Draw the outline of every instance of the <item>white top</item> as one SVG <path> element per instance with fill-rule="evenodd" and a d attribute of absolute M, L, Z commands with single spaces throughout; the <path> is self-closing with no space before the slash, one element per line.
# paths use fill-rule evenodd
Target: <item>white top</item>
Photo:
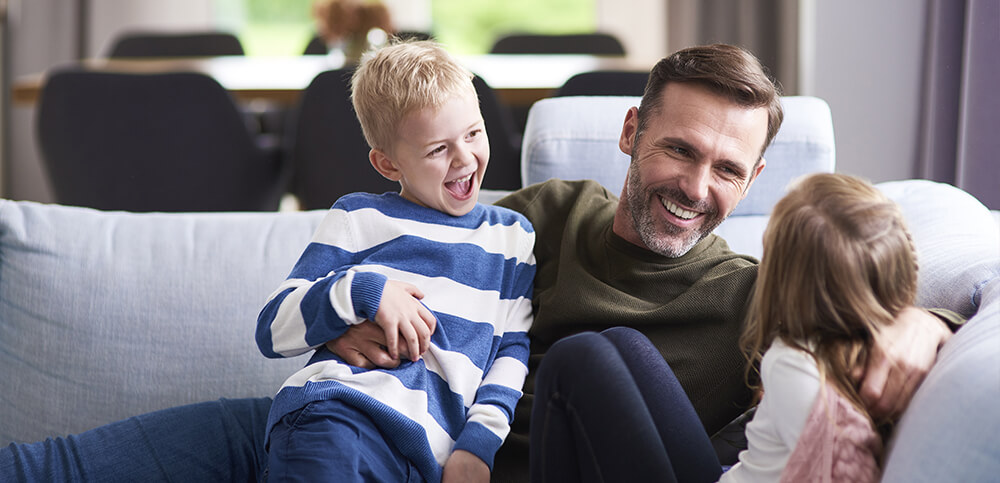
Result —
<path fill-rule="evenodd" d="M 721 476 L 720 482 L 777 482 L 797 442 L 820 389 L 819 373 L 813 357 L 804 352 L 790 347 L 777 338 L 765 353 L 761 363 L 761 377 L 764 394 L 753 418 L 746 426 L 748 448 L 739 453 L 739 462 Z"/>

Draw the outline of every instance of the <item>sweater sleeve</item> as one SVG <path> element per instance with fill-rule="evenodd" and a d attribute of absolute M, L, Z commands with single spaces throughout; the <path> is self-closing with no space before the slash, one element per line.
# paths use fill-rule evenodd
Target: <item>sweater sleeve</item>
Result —
<path fill-rule="evenodd" d="M 386 279 L 382 274 L 356 270 L 351 267 L 358 262 L 354 259 L 351 218 L 347 212 L 335 205 L 321 222 L 312 240 L 296 263 L 287 279 L 271 294 L 258 317 L 256 333 L 258 348 L 265 356 L 273 358 L 298 356 L 338 337 L 350 326 L 372 318 L 377 310 Z"/>
<path fill-rule="evenodd" d="M 517 265 L 517 275 L 514 280 L 516 299 L 503 323 L 504 330 L 495 359 L 485 375 L 477 391 L 474 402 L 468 412 L 466 425 L 456 441 L 454 448 L 471 452 L 487 463 L 492 471 L 495 454 L 509 433 L 515 407 L 522 394 L 522 388 L 528 371 L 529 341 L 527 332 L 532 322 L 532 311 L 531 298 L 535 273 L 535 265 L 532 250 L 534 243 L 534 234 L 530 232 L 522 244 L 518 259 L 526 261 Z"/>

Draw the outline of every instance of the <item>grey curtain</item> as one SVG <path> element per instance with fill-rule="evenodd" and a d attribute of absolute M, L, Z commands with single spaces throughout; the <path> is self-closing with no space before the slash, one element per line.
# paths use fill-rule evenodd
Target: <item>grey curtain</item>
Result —
<path fill-rule="evenodd" d="M 743 46 L 755 54 L 781 84 L 785 94 L 793 95 L 799 91 L 798 64 L 799 38 L 799 0 L 670 0 L 668 4 L 668 51 L 672 52 L 689 46 L 713 43 L 726 43 Z"/>
<path fill-rule="evenodd" d="M 922 143 L 918 163 L 920 177 L 953 184 L 969 192 L 992 209 L 1000 209 L 1000 0 L 929 0 L 928 30 L 925 62 L 921 130 Z"/>

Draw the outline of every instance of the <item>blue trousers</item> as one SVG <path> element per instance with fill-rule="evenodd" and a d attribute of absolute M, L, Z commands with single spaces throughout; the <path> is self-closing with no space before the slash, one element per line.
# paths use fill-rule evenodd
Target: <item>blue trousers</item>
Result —
<path fill-rule="evenodd" d="M 41 482 L 55 481 L 94 482 L 258 482 L 267 459 L 263 449 L 265 424 L 271 403 L 270 398 L 220 400 L 176 407 L 137 416 L 103 426 L 75 435 L 27 444 L 12 444 L 0 450 L 0 481 Z"/>
<path fill-rule="evenodd" d="M 312 403 L 302 409 L 284 416 L 272 429 L 269 441 L 267 479 L 272 482 L 372 482 L 376 481 L 393 482 L 422 482 L 423 479 L 415 467 L 382 434 L 370 416 L 354 407 L 337 400 L 325 400 Z"/>
<path fill-rule="evenodd" d="M 582 333 L 560 340 L 548 350 L 536 374 L 535 395 L 530 430 L 530 456 L 531 478 L 532 482 L 585 481 L 648 481 L 715 482 L 723 472 L 711 442 L 685 393 L 668 365 L 650 341 L 638 331 L 626 328 L 613 328 L 600 333 Z"/>

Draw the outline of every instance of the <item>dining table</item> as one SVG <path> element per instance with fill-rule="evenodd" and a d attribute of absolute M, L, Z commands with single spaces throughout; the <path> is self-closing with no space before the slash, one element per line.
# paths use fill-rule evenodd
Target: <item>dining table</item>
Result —
<path fill-rule="evenodd" d="M 123 59 L 89 59 L 55 66 L 54 68 L 80 68 L 103 71 L 132 73 L 199 72 L 213 77 L 239 101 L 250 102 L 261 100 L 280 105 L 293 105 L 315 76 L 321 72 L 340 68 L 345 65 L 344 58 L 327 55 L 302 55 L 292 57 L 228 56 L 197 58 Z M 456 55 L 457 59 L 471 71 L 484 79 L 494 90 L 502 101 L 515 108 L 527 108 L 537 100 L 551 96 L 566 80 L 578 73 L 603 70 L 620 70 L 649 71 L 651 66 L 638 64 L 625 57 L 570 54 L 485 54 L 481 55 Z M 33 105 L 39 100 L 47 74 L 42 72 L 17 78 L 12 82 L 11 99 L 17 105 Z"/>

